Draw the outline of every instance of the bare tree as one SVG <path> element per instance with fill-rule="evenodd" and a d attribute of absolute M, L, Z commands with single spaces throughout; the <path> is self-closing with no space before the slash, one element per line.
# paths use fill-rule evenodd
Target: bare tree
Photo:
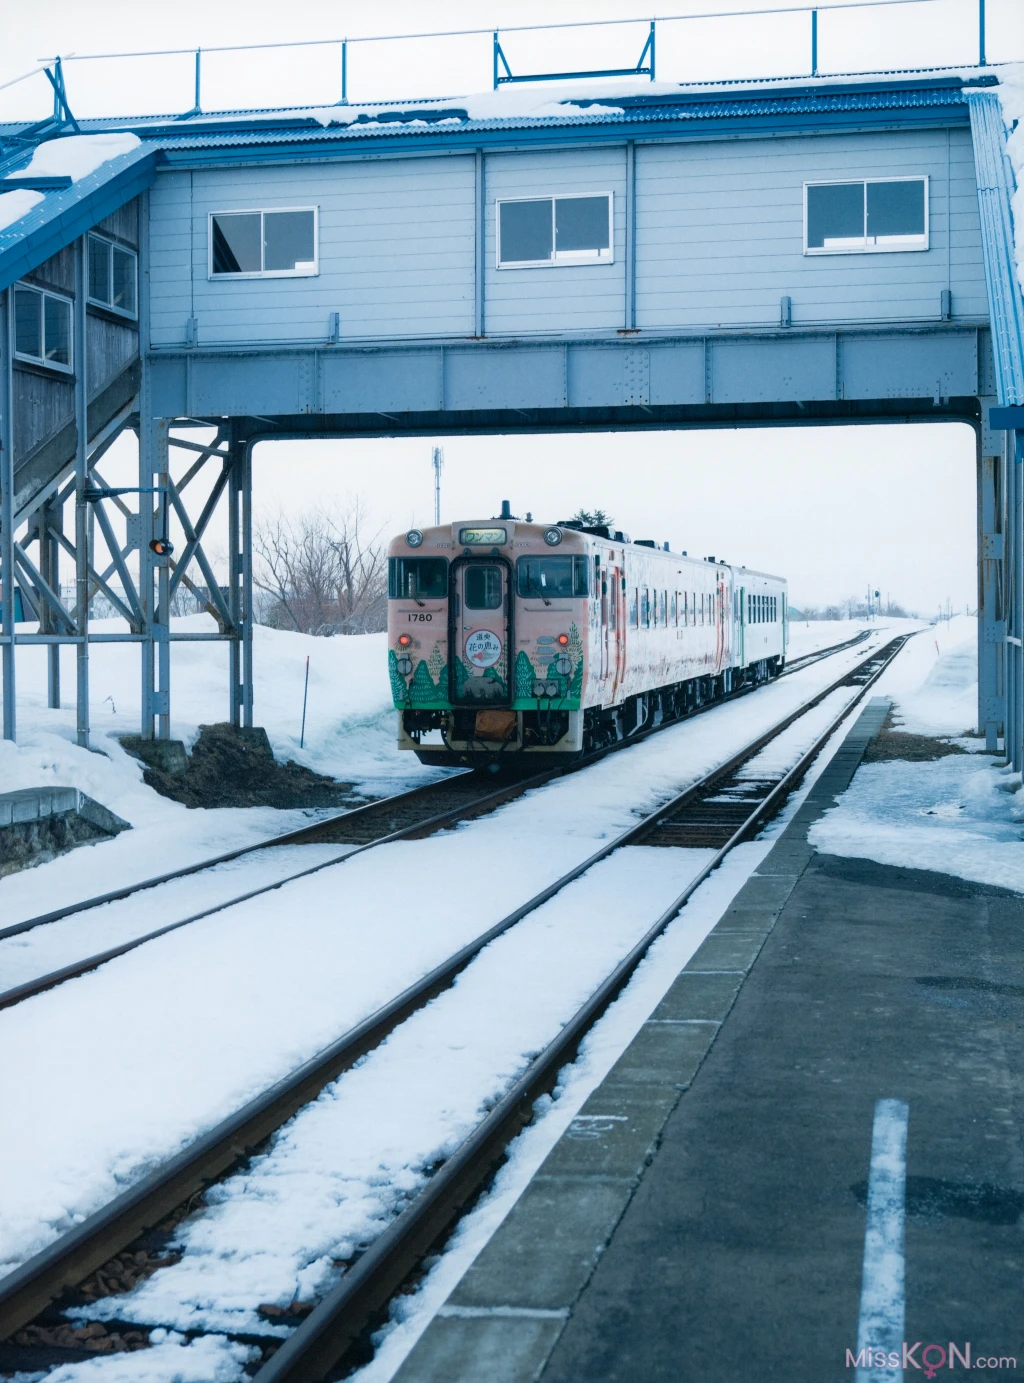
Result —
<path fill-rule="evenodd" d="M 254 584 L 265 596 L 264 621 L 273 626 L 322 635 L 373 632 L 386 628 L 386 557 L 378 532 L 367 538 L 365 509 L 358 497 L 342 510 L 317 506 L 291 520 L 278 516 L 254 526 Z"/>

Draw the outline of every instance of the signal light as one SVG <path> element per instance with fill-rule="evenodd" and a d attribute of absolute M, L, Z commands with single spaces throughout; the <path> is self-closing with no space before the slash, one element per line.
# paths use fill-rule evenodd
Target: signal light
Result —
<path fill-rule="evenodd" d="M 564 646 L 568 645 L 569 641 L 569 635 L 563 633 L 558 636 L 557 641 L 560 645 Z"/>
<path fill-rule="evenodd" d="M 159 556 L 170 556 L 174 550 L 173 544 L 166 538 L 155 538 L 150 541 L 149 546 L 150 550 Z"/>
<path fill-rule="evenodd" d="M 413 639 L 407 634 L 403 634 L 398 637 L 398 642 L 401 647 L 405 648 L 411 645 Z"/>

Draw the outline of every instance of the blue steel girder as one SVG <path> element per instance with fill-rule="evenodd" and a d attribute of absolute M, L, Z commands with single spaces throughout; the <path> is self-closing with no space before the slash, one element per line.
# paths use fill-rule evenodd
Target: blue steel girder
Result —
<path fill-rule="evenodd" d="M 978 420 L 981 383 L 991 372 L 987 323 L 880 330 L 801 331 L 790 328 L 767 334 L 734 333 L 625 340 L 467 341 L 361 347 L 160 349 L 149 355 L 155 416 L 304 418 L 303 431 L 315 431 L 318 419 L 331 431 L 372 431 L 375 417 L 378 432 L 420 431 L 423 417 L 442 428 L 489 428 L 498 417 L 515 429 L 543 416 L 545 430 L 599 424 L 650 426 L 672 417 L 670 424 L 786 420 L 818 421 L 856 416 L 898 417 L 908 412 L 935 417 L 955 412 Z"/>

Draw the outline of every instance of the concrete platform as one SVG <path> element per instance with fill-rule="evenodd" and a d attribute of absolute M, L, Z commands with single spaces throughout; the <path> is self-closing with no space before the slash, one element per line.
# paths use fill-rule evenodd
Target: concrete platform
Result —
<path fill-rule="evenodd" d="M 107 839 L 129 828 L 130 824 L 76 788 L 60 786 L 24 789 L 0 794 L 0 877 L 34 864 L 42 863 L 77 846 Z"/>
<path fill-rule="evenodd" d="M 782 836 L 551 1154 L 395 1376 L 398 1383 L 729 1383 L 750 1377 L 791 1383 L 925 1377 L 921 1353 L 930 1342 L 989 1360 L 1006 1377 L 1024 1372 L 1024 1078 L 1024 900 L 1014 894 L 934 873 L 819 855 L 807 843 L 807 829 L 848 785 L 889 704 L 872 701 Z M 873 1114 L 882 1098 L 909 1104 L 905 1207 L 905 1369 L 856 1369 Z"/>

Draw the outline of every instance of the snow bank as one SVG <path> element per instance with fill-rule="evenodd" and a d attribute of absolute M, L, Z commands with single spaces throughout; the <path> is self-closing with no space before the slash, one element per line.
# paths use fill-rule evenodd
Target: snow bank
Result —
<path fill-rule="evenodd" d="M 190 810 L 161 796 L 143 782 L 143 766 L 124 751 L 117 736 L 139 732 L 140 676 L 138 644 L 94 644 L 90 651 L 90 708 L 93 752 L 77 747 L 74 704 L 52 711 L 46 705 L 46 650 L 32 645 L 18 648 L 18 744 L 0 740 L 0 791 L 43 786 L 76 786 L 131 823 L 135 830 L 0 881 L 0 915 L 3 925 L 239 847 L 307 822 L 315 813 L 264 808 Z M 256 723 L 264 725 L 279 761 L 291 759 L 373 795 L 392 793 L 445 772 L 428 769 L 396 748 L 384 634 L 325 639 L 256 627 L 254 634 Z M 193 744 L 201 724 L 227 719 L 227 648 L 222 643 L 172 643 L 172 734 Z M 311 658 L 305 748 L 299 748 L 306 655 Z M 75 682 L 74 648 L 61 650 L 62 686 L 72 690 Z M 212 618 L 202 614 L 172 621 L 172 629 L 213 630 Z M 117 629 L 118 621 L 93 621 L 94 630 Z M 126 935 L 152 929 L 152 925 L 127 924 Z"/>
<path fill-rule="evenodd" d="M 848 790 L 810 831 L 810 843 L 825 853 L 871 859 L 886 865 L 930 870 L 1024 892 L 1024 792 L 1018 776 L 980 753 L 948 756 L 932 762 L 897 761 L 862 764 Z M 977 674 L 977 625 L 974 617 L 961 617 L 927 630 L 914 639 L 878 685 L 878 693 L 893 696 L 896 727 L 912 733 L 951 738 L 964 735 L 976 720 Z M 967 740 L 963 746 L 979 750 L 978 740 Z"/>
<path fill-rule="evenodd" d="M 392 790 L 397 776 L 402 784 L 423 780 L 424 773 L 412 755 L 397 752 L 384 633 L 331 638 L 314 637 L 257 626 L 254 630 L 254 722 L 265 727 L 278 760 L 292 760 L 342 781 L 355 781 L 368 790 Z M 206 642 L 176 642 L 171 645 L 172 736 L 192 746 L 202 724 L 226 721 L 228 714 L 228 645 Z M 110 736 L 138 733 L 141 711 L 140 650 L 133 644 L 93 644 L 90 650 L 90 712 L 95 747 L 109 753 Z M 72 704 L 57 712 L 46 708 L 46 651 L 38 645 L 18 649 L 19 731 L 23 739 L 42 732 L 74 739 L 75 715 Z M 211 616 L 203 614 L 172 620 L 172 632 L 216 632 Z M 75 684 L 75 651 L 67 646 L 61 650 L 61 685 L 72 690 Z M 305 746 L 300 749 L 306 656 L 310 664 Z M 92 621 L 94 632 L 113 632 L 123 627 L 117 619 Z M 84 781 L 76 784 L 96 796 Z"/>

